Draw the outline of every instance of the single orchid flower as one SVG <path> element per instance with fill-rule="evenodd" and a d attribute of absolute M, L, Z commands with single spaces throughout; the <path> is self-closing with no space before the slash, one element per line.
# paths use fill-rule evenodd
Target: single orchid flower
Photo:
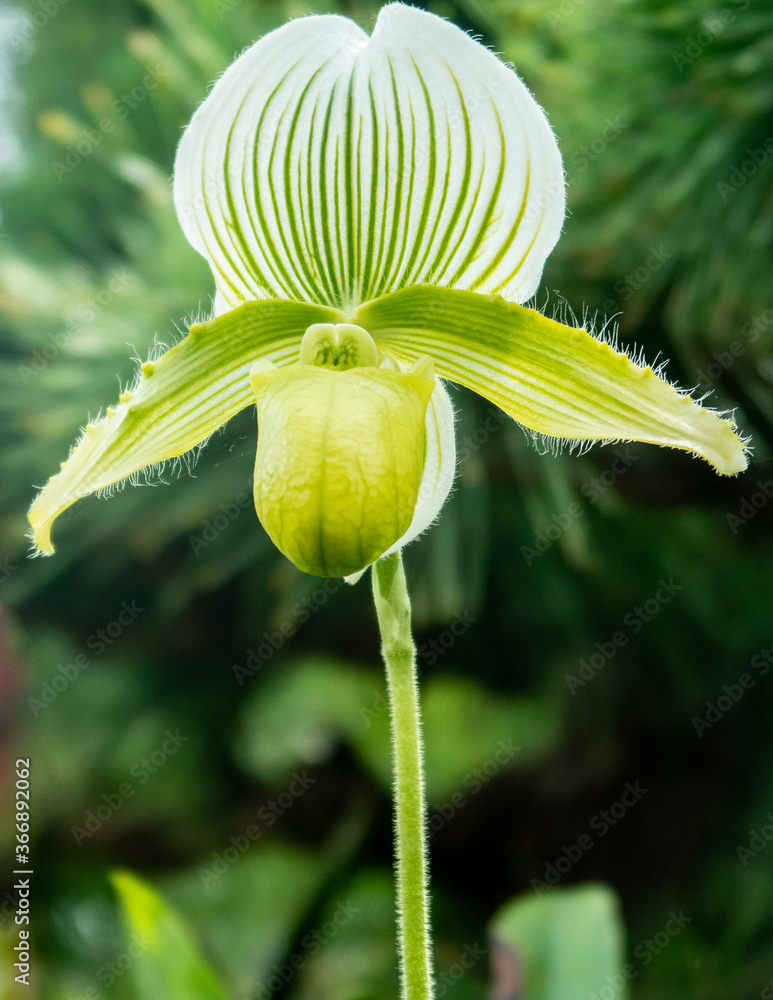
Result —
<path fill-rule="evenodd" d="M 160 358 L 142 365 L 136 383 L 101 420 L 88 426 L 69 458 L 38 496 L 29 514 L 37 549 L 50 553 L 52 521 L 76 500 L 198 446 L 241 408 L 257 403 L 258 439 L 254 486 L 256 511 L 273 541 L 301 570 L 322 576 L 350 576 L 407 544 L 434 521 L 451 487 L 455 462 L 453 413 L 443 379 L 475 390 L 534 433 L 574 442 L 636 440 L 685 449 L 706 459 L 723 475 L 746 468 L 745 444 L 732 424 L 588 330 L 565 325 L 522 305 L 535 294 L 545 260 L 560 235 L 565 209 L 563 169 L 557 143 L 544 114 L 514 71 L 455 26 L 421 10 L 397 3 L 383 7 L 371 37 L 341 16 L 313 16 L 290 22 L 248 48 L 215 84 L 183 135 L 174 167 L 174 202 L 187 239 L 211 264 L 216 286 L 213 319 L 193 326 L 185 338 Z"/>

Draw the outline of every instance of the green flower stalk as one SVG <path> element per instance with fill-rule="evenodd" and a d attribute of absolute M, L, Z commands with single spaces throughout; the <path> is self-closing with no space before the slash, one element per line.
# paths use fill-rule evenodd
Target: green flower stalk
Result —
<path fill-rule="evenodd" d="M 249 47 L 219 79 L 192 119 L 178 150 L 173 183 L 177 213 L 188 240 L 210 263 L 215 280 L 214 313 L 159 359 L 143 364 L 134 385 L 83 436 L 29 511 L 36 550 L 51 554 L 51 525 L 77 499 L 196 448 L 238 411 L 255 403 L 259 424 L 254 489 L 256 512 L 277 547 L 304 572 L 355 579 L 372 564 L 395 717 L 398 852 L 405 992 L 410 998 L 429 997 L 421 773 L 409 627 L 398 553 L 435 521 L 452 485 L 455 463 L 453 413 L 444 381 L 461 383 L 492 402 L 534 434 L 573 443 L 637 440 L 686 450 L 709 461 L 720 474 L 734 475 L 746 467 L 746 445 L 730 419 L 712 411 L 590 330 L 562 324 L 527 306 L 564 222 L 565 196 L 561 155 L 545 115 L 515 73 L 455 26 L 423 11 L 396 2 L 383 8 L 371 37 L 345 17 L 313 16 L 291 22 Z"/>
<path fill-rule="evenodd" d="M 420 716 L 416 667 L 416 653 L 411 632 L 410 605 L 400 552 L 376 562 L 373 573 L 374 598 L 383 644 L 383 652 L 387 673 L 394 751 L 394 780 L 396 852 L 397 857 L 398 943 L 400 953 L 402 994 L 406 1000 L 425 1000 L 432 995 L 432 971 L 429 915 L 427 837 Z"/>

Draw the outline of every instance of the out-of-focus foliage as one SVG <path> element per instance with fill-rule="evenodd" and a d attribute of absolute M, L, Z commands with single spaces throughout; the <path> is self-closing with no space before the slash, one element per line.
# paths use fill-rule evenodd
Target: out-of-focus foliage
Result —
<path fill-rule="evenodd" d="M 548 113 L 565 156 L 571 214 L 545 273 L 548 306 L 617 318 L 623 342 L 668 357 L 671 377 L 707 391 L 753 435 L 754 463 L 745 476 L 723 481 L 685 455 L 623 444 L 582 455 L 539 455 L 519 429 L 471 395 L 457 390 L 459 461 L 457 487 L 438 524 L 406 553 L 424 690 L 438 978 L 451 1000 L 483 998 L 490 974 L 485 931 L 492 914 L 517 895 L 596 879 L 611 885 L 622 901 L 633 1000 L 752 1000 L 773 992 L 773 748 L 772 517 L 773 311 L 773 12 L 764 0 L 587 3 L 580 0 L 459 0 L 425 5 L 456 20 L 511 59 Z M 0 540 L 2 781 L 9 803 L 16 757 L 32 761 L 35 993 L 15 993 L 4 970 L 0 996 L 136 998 L 133 962 L 107 872 L 125 866 L 158 887 L 204 949 L 205 960 L 234 995 L 383 1000 L 396 995 L 388 736 L 376 630 L 367 579 L 353 588 L 302 576 L 272 549 L 250 508 L 255 413 L 244 412 L 210 442 L 192 472 L 163 471 L 170 483 L 84 500 L 60 520 L 55 558 L 27 561 L 25 513 L 36 490 L 57 469 L 85 419 L 114 402 L 136 365 L 208 307 L 213 288 L 207 267 L 183 239 L 172 208 L 170 181 L 176 142 L 211 80 L 252 40 L 293 15 L 336 10 L 372 27 L 378 4 L 265 0 L 34 1 L 1 11 L 0 226 Z M 2 868 L 0 932 L 4 962 L 14 942 L 11 863 Z M 12 811 L 2 808 L 0 841 L 10 852 Z"/>
<path fill-rule="evenodd" d="M 626 964 L 617 901 L 606 887 L 589 885 L 565 890 L 559 889 L 540 897 L 530 895 L 511 901 L 492 921 L 491 932 L 498 968 L 498 982 L 501 993 L 512 986 L 513 980 L 521 979 L 528 984 L 529 995 L 536 1000 L 581 1000 L 610 988 L 622 1000 L 627 998 L 629 981 L 624 972 Z"/>
<path fill-rule="evenodd" d="M 132 973 L 140 1000 L 153 1000 L 161 995 L 172 1000 L 226 1000 L 226 994 L 214 973 L 201 959 L 197 947 L 183 921 L 172 911 L 152 888 L 127 872 L 119 871 L 113 874 L 111 881 L 119 896 L 126 938 L 132 959 Z"/>
<path fill-rule="evenodd" d="M 329 757 L 343 738 L 365 766 L 380 782 L 386 792 L 391 788 L 391 749 L 388 704 L 381 679 L 372 672 L 340 664 L 311 661 L 295 665 L 290 663 L 247 702 L 242 715 L 239 758 L 247 771 L 266 781 L 287 782 L 295 766 L 317 764 Z M 519 764 L 540 756 L 556 742 L 559 718 L 555 705 L 534 698 L 514 699 L 489 695 L 475 681 L 441 674 L 431 677 L 423 687 L 422 709 L 427 771 L 427 797 L 430 805 L 438 805 L 461 787 L 472 787 L 493 775 L 475 779 L 475 766 L 496 751 L 496 772 L 510 767 L 517 756 Z"/>
<path fill-rule="evenodd" d="M 605 886 L 589 885 L 554 890 L 543 898 L 529 894 L 511 901 L 493 918 L 490 928 L 494 969 L 493 994 L 510 997 L 524 983 L 531 1000 L 581 1000 L 609 989 L 626 1000 L 633 967 L 625 962 L 622 924 L 615 895 Z M 197 944 L 180 918 L 152 887 L 126 872 L 116 872 L 111 879 L 120 900 L 126 937 L 133 957 L 133 976 L 138 988 L 139 1000 L 154 1000 L 160 994 L 173 1000 L 226 1000 L 228 994 L 201 957 Z M 326 946 L 351 921 L 359 923 L 362 910 L 359 900 L 350 898 L 344 903 L 339 902 L 317 934 L 306 935 L 301 943 L 304 949 Z M 257 995 L 273 995 L 306 965 L 306 956 L 298 951 L 284 966 L 275 966 L 259 984 Z M 465 947 L 461 969 L 469 968 L 486 953 L 477 944 Z M 333 967 L 320 978 L 321 995 L 330 995 L 330 979 L 340 982 L 342 969 Z M 361 992 L 363 987 L 349 971 L 342 996 Z M 374 909 L 372 896 L 365 901 L 368 912 Z M 220 928 L 229 920 L 226 913 L 220 915 Z M 438 992 L 444 996 L 442 980 Z"/>

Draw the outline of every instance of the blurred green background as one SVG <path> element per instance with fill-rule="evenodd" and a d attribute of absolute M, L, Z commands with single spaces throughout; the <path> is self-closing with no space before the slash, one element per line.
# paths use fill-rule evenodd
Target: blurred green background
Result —
<path fill-rule="evenodd" d="M 211 81 L 253 40 L 295 15 L 338 10 L 371 29 L 379 5 L 285 0 L 39 0 L 0 8 L 0 708 L 2 998 L 137 997 L 114 893 L 106 875 L 119 866 L 143 875 L 174 906 L 233 997 L 249 998 L 296 954 L 304 965 L 271 996 L 341 1000 L 396 997 L 388 722 L 368 580 L 350 587 L 303 576 L 272 548 L 250 507 L 255 412 L 245 411 L 210 442 L 191 475 L 78 503 L 57 523 L 55 558 L 28 560 L 25 515 L 36 489 L 57 469 L 86 419 L 111 403 L 156 343 L 172 343 L 213 294 L 209 269 L 184 240 L 173 212 L 170 181 L 176 143 Z M 735 413 L 755 448 L 748 473 L 726 481 L 687 455 L 639 445 L 607 446 L 583 455 L 540 455 L 522 431 L 472 394 L 455 389 L 460 460 L 456 489 L 436 527 L 406 551 L 424 696 L 437 966 L 443 997 L 521 999 L 515 955 L 489 955 L 488 922 L 511 897 L 594 880 L 613 887 L 621 901 L 633 998 L 731 1000 L 773 997 L 773 576 L 773 294 L 773 12 L 767 0 L 659 2 L 456 0 L 422 5 L 475 33 L 514 64 L 548 114 L 565 157 L 569 210 L 564 235 L 548 262 L 539 299 L 618 322 L 622 341 L 669 360 L 667 375 Z M 31 759 L 34 986 L 12 983 L 13 787 L 16 758 Z"/>

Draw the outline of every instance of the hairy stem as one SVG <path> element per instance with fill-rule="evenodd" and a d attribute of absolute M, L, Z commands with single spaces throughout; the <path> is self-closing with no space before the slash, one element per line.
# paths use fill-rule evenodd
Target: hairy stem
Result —
<path fill-rule="evenodd" d="M 390 705 L 394 752 L 394 779 L 398 914 L 398 942 L 401 965 L 402 997 L 406 1000 L 431 1000 L 433 993 L 430 942 L 425 802 L 421 732 L 415 649 L 412 637 L 410 607 L 401 556 L 397 553 L 375 563 L 373 567 L 374 600 L 382 639 L 382 652 L 386 667 Z"/>

